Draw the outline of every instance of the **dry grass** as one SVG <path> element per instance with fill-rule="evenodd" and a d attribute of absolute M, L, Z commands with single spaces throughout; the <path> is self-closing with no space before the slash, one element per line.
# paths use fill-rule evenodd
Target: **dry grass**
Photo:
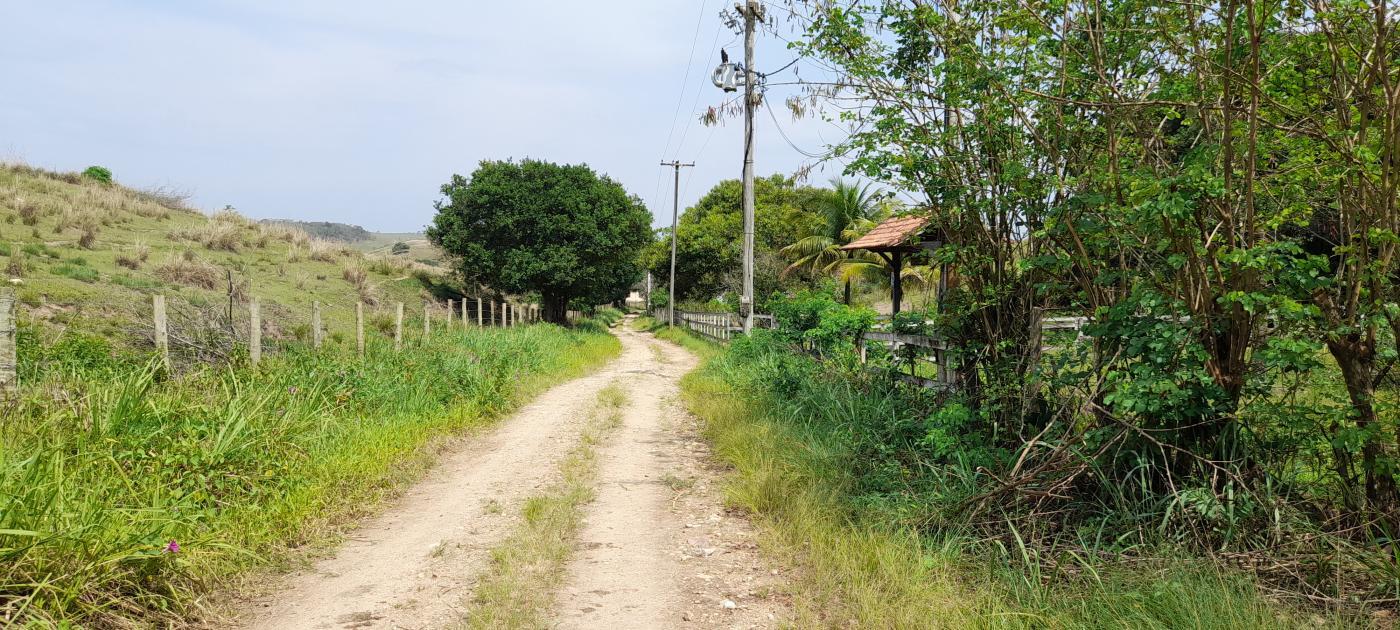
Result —
<path fill-rule="evenodd" d="M 462 626 L 468 628 L 547 628 L 556 592 L 564 577 L 564 567 L 574 550 L 584 506 L 593 500 L 598 465 L 596 448 L 621 422 L 622 411 L 628 400 L 625 392 L 614 382 L 599 392 L 592 414 L 582 433 L 580 442 L 560 463 L 560 479 L 543 493 L 526 500 L 523 510 L 524 523 L 492 552 L 492 565 L 478 583 Z"/>
<path fill-rule="evenodd" d="M 319 238 L 311 238 L 307 245 L 308 256 L 311 260 L 330 263 L 336 263 L 344 253 L 343 248 L 331 241 Z"/>
<path fill-rule="evenodd" d="M 168 236 L 173 240 L 182 240 L 200 243 L 208 249 L 218 251 L 239 252 L 241 247 L 245 245 L 244 234 L 244 227 L 238 223 L 221 219 L 217 217 L 211 218 L 202 225 L 186 229 L 172 230 Z"/>
<path fill-rule="evenodd" d="M 197 287 L 210 290 L 217 288 L 225 275 L 223 269 L 199 258 L 191 252 L 187 251 L 182 255 L 173 256 L 155 269 L 155 276 L 163 281 L 171 283 Z"/>
<path fill-rule="evenodd" d="M 282 223 L 259 223 L 257 227 L 260 237 L 286 242 L 295 247 L 306 247 L 312 238 L 302 229 Z"/>

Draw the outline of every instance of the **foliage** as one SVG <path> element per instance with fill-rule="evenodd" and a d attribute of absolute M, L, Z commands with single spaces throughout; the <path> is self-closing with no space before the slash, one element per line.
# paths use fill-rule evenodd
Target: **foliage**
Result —
<path fill-rule="evenodd" d="M 676 300 L 696 299 L 704 301 L 726 292 L 737 293 L 738 279 L 735 273 L 741 264 L 743 226 L 742 217 L 742 183 L 737 180 L 725 180 L 716 185 L 679 217 L 676 263 Z M 829 192 L 798 185 L 794 181 L 779 175 L 755 180 L 755 239 L 756 259 L 766 255 L 775 262 L 766 270 L 755 270 L 755 296 L 767 295 L 772 291 L 758 291 L 758 285 L 776 283 L 782 267 L 772 255 L 778 249 L 796 241 L 799 235 L 812 229 L 816 222 L 815 208 Z M 669 278 L 671 240 L 667 230 L 663 230 L 661 237 L 643 252 L 643 264 L 662 282 Z"/>
<path fill-rule="evenodd" d="M 1396 572 L 1386 549 L 1400 525 L 1397 387 L 1391 368 L 1397 349 L 1400 160 L 1393 159 L 1400 107 L 1395 16 L 1383 1 L 1169 4 L 1143 2 L 1031 4 L 1001 0 L 950 3 L 891 0 L 850 4 L 790 0 L 801 32 L 792 47 L 836 74 L 790 103 L 796 111 L 826 108 L 856 131 L 833 151 L 850 161 L 849 171 L 920 197 L 941 247 L 930 261 L 948 284 L 936 312 L 921 314 L 951 349 L 958 395 L 946 402 L 967 434 L 1008 455 L 988 467 L 1001 482 L 967 505 L 965 517 L 1029 525 L 1054 542 L 1083 525 L 1122 536 L 1146 526 L 1200 549 L 1288 555 L 1282 563 L 1316 562 L 1327 545 L 1370 546 L 1373 554 L 1336 561 L 1331 570 L 1275 576 L 1318 597 L 1394 599 L 1394 583 L 1357 574 Z M 1049 312 L 1090 320 L 1076 344 L 1046 346 L 1041 323 Z"/>
<path fill-rule="evenodd" d="M 90 166 L 82 172 L 82 176 L 99 183 L 109 185 L 113 183 L 114 179 L 111 170 L 101 166 Z"/>
<path fill-rule="evenodd" d="M 837 178 L 832 181 L 833 191 L 822 200 L 819 207 L 820 224 L 810 233 L 792 243 L 781 248 L 781 252 L 792 260 L 785 273 L 797 270 L 806 270 L 813 274 L 826 275 L 840 274 L 845 286 L 844 303 L 851 304 L 851 285 L 854 275 L 841 272 L 859 254 L 841 251 L 840 247 L 849 243 L 870 230 L 889 214 L 888 208 L 878 203 L 877 194 L 870 191 L 871 184 L 860 186 Z M 871 254 L 865 253 L 866 258 L 875 258 Z"/>
<path fill-rule="evenodd" d="M 427 238 L 457 259 L 457 267 L 466 279 L 514 293 L 537 292 L 543 297 L 545 319 L 562 324 L 569 301 L 578 299 L 595 305 L 621 300 L 642 274 L 636 256 L 650 241 L 650 214 L 637 198 L 628 194 L 619 184 L 583 165 L 563 165 L 533 160 L 519 161 L 483 161 L 469 179 L 456 174 L 441 190 L 446 199 L 436 203 L 437 213 Z"/>
<path fill-rule="evenodd" d="M 396 255 L 400 255 L 407 254 L 410 250 L 410 246 L 404 242 L 395 242 L 391 248 L 391 254 Z"/>
<path fill-rule="evenodd" d="M 1368 625 L 1365 617 L 1340 614 L 1315 615 L 1269 599 L 1246 575 L 1187 558 L 1150 562 L 1116 560 L 1129 551 L 1089 529 L 1076 544 L 1045 548 L 1016 535 L 987 542 L 962 519 L 940 517 L 976 491 L 963 479 L 979 467 L 1014 456 L 987 448 L 977 434 L 971 409 L 955 403 L 928 415 L 927 395 L 795 354 L 780 336 L 762 331 L 735 341 L 731 349 L 682 380 L 683 399 L 701 420 L 718 456 L 735 467 L 726 487 L 730 502 L 753 513 L 768 550 L 796 566 L 790 582 L 796 626 L 823 626 L 834 618 L 854 627 L 925 628 L 961 627 L 1092 628 L 1114 625 L 1141 627 L 1353 627 Z"/>

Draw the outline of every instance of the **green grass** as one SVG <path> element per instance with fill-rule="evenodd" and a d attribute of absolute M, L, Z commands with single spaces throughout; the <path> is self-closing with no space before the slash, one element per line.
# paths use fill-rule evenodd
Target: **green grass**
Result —
<path fill-rule="evenodd" d="M 799 358 L 724 352 L 682 380 L 684 401 L 701 420 L 718 456 L 734 467 L 725 491 L 728 502 L 753 514 L 766 553 L 795 568 L 790 586 L 797 627 L 962 628 L 1154 628 L 1358 627 L 1368 620 L 1300 609 L 1265 598 L 1247 575 L 1165 549 L 1154 557 L 1129 562 L 1068 552 L 1041 551 L 974 541 L 953 526 L 915 531 L 880 509 L 871 509 L 855 476 L 847 423 L 881 405 L 876 401 L 861 401 L 863 390 L 787 372 L 785 365 Z M 1055 562 L 1042 562 L 1044 553 L 1060 553 Z M 831 420 L 819 416 L 814 410 L 826 410 Z"/>
<path fill-rule="evenodd" d="M 251 573 L 288 566 L 307 551 L 333 543 L 353 520 L 366 515 L 425 470 L 447 438 L 485 426 L 546 385 L 593 368 L 620 351 L 616 338 L 542 325 L 516 328 L 439 332 L 431 342 L 396 353 L 383 339 L 373 338 L 363 361 L 350 349 L 327 349 L 317 353 L 294 347 L 257 367 L 200 368 L 170 380 L 158 368 L 125 365 L 80 336 L 52 351 L 67 357 L 4 414 L 0 427 L 0 624 L 74 624 L 103 627 L 187 623 L 198 619 L 204 595 L 229 589 Z"/>
<path fill-rule="evenodd" d="M 599 392 L 598 399 L 578 444 L 560 463 L 560 479 L 542 493 L 527 499 L 522 511 L 523 523 L 493 551 L 490 568 L 477 584 L 463 624 L 466 628 L 550 628 L 549 615 L 556 591 L 565 576 L 564 568 L 576 547 L 577 532 L 583 516 L 583 507 L 593 499 L 597 470 L 597 448 L 611 431 L 620 425 L 622 411 L 628 401 L 625 392 L 615 382 Z"/>
<path fill-rule="evenodd" d="M 723 346 L 691 332 L 681 326 L 671 327 L 649 316 L 645 316 L 635 319 L 632 325 L 633 329 L 644 332 L 650 332 L 658 338 L 673 342 L 685 348 L 703 359 L 714 357 L 723 351 Z"/>

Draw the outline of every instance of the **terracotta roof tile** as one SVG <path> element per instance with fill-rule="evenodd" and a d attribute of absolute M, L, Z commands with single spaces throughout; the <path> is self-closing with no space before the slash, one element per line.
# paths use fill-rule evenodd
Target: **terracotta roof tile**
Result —
<path fill-rule="evenodd" d="M 852 242 L 839 249 L 846 250 L 856 250 L 860 249 L 875 250 L 899 248 L 907 245 L 909 240 L 920 232 L 930 221 L 930 217 L 924 216 L 905 216 L 889 218 L 881 223 L 869 232 Z"/>

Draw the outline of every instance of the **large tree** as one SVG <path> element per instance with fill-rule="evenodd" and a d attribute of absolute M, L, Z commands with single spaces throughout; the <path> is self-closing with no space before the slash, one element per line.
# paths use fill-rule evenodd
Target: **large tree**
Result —
<path fill-rule="evenodd" d="M 437 215 L 427 233 L 430 240 L 455 258 L 464 279 L 511 293 L 538 292 L 542 297 L 545 320 L 563 324 L 570 301 L 600 304 L 623 298 L 627 290 L 642 275 L 638 255 L 651 239 L 649 212 L 638 198 L 627 193 L 621 185 L 583 165 L 563 165 L 529 159 L 521 161 L 483 161 L 469 179 L 456 174 L 440 189 L 445 199 L 436 202 Z"/>
<path fill-rule="evenodd" d="M 738 180 L 726 180 L 717 184 L 690 208 L 685 209 L 679 219 L 679 239 L 677 243 L 676 290 L 677 299 L 709 300 L 731 289 L 726 278 L 741 267 L 742 235 L 742 183 Z M 799 185 L 792 179 L 777 174 L 755 181 L 755 246 L 760 257 L 766 252 L 772 252 L 797 240 L 801 235 L 814 229 L 818 220 L 817 207 L 830 192 L 821 189 Z M 658 280 L 663 283 L 669 278 L 670 252 L 670 236 L 668 228 L 642 259 Z M 760 286 L 766 283 L 756 279 Z"/>

